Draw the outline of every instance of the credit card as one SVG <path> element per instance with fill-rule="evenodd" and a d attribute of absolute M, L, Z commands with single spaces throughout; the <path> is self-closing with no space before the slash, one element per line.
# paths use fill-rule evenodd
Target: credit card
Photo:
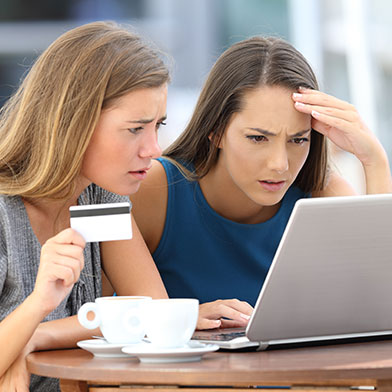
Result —
<path fill-rule="evenodd" d="M 131 209 L 130 203 L 126 202 L 120 203 L 96 204 L 89 205 L 75 206 L 70 206 L 70 223 L 71 227 L 82 235 L 86 242 L 97 242 L 132 239 L 132 227 L 130 211 Z"/>

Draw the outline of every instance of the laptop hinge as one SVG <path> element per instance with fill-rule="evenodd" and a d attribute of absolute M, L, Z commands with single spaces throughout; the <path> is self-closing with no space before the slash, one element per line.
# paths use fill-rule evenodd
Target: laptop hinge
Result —
<path fill-rule="evenodd" d="M 259 345 L 256 350 L 257 351 L 261 351 L 266 350 L 269 345 L 267 342 L 259 342 L 258 341 Z"/>

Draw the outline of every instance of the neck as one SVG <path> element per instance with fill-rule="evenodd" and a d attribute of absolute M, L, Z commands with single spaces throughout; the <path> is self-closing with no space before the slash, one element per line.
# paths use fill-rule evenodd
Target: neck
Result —
<path fill-rule="evenodd" d="M 251 224 L 262 223 L 274 216 L 280 207 L 280 203 L 272 206 L 264 206 L 258 204 L 247 196 L 233 181 L 229 174 L 225 169 L 215 165 L 199 182 L 201 189 L 206 200 L 212 209 L 225 218 L 240 223 Z"/>
<path fill-rule="evenodd" d="M 77 200 L 80 195 L 86 186 L 80 185 L 76 190 L 72 196 L 66 199 L 54 199 L 50 198 L 30 199 L 22 199 L 32 228 L 39 242 L 43 245 L 47 240 L 63 230 L 70 227 L 69 207 L 77 204 Z"/>

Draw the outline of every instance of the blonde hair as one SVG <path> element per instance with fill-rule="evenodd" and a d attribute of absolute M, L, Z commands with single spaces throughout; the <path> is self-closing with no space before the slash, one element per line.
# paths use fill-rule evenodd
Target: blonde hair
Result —
<path fill-rule="evenodd" d="M 102 110 L 113 104 L 114 100 L 136 89 L 159 87 L 169 81 L 169 73 L 160 52 L 146 43 L 137 35 L 111 22 L 93 22 L 68 31 L 51 44 L 39 57 L 16 92 L 0 111 L 0 194 L 15 195 L 33 199 L 41 197 L 58 198 L 66 198 L 73 193 L 75 181 L 80 171 L 83 157 Z"/>

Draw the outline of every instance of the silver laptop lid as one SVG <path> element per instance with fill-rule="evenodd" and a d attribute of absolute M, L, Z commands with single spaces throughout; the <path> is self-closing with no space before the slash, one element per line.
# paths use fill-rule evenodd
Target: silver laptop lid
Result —
<path fill-rule="evenodd" d="M 392 195 L 367 195 L 361 196 L 305 199 L 298 201 L 293 211 L 256 304 L 252 317 L 246 331 L 249 339 L 255 341 L 306 340 L 313 337 L 324 338 L 345 335 L 365 335 L 388 331 L 392 334 Z"/>

